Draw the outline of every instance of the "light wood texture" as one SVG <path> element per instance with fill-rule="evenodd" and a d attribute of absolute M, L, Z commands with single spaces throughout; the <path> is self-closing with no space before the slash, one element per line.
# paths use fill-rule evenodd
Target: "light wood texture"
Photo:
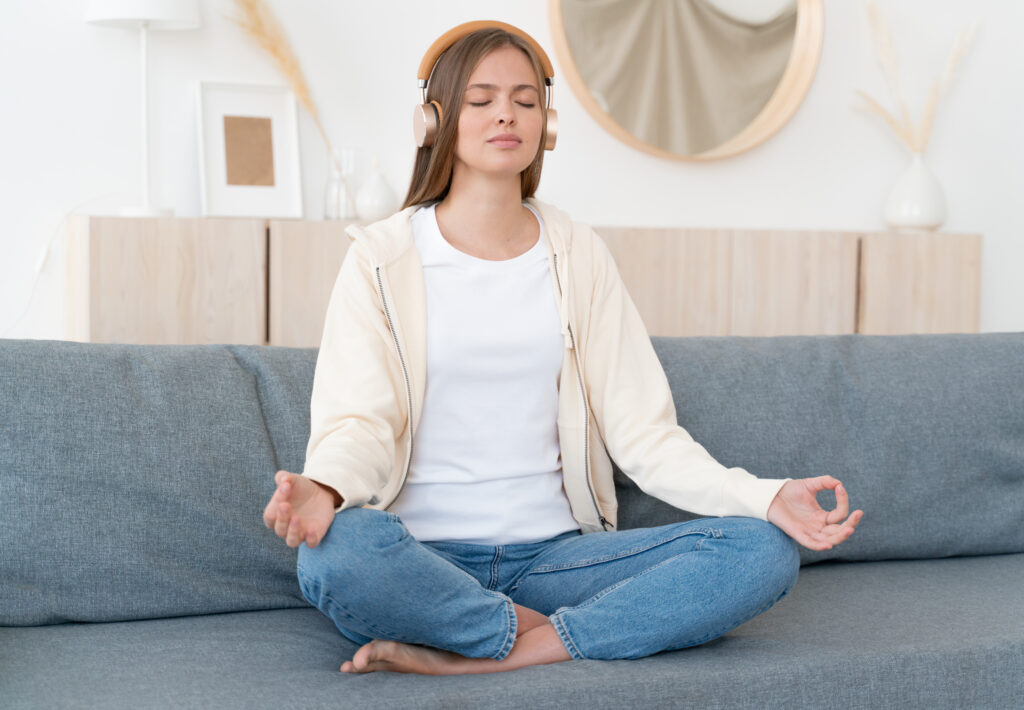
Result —
<path fill-rule="evenodd" d="M 982 237 L 976 234 L 947 234 L 919 233 L 915 234 L 865 234 L 862 239 L 862 261 L 860 275 L 860 306 L 858 332 L 869 334 L 978 332 L 979 326 Z"/>
<path fill-rule="evenodd" d="M 815 232 L 734 231 L 733 236 L 731 333 L 735 335 L 758 336 L 855 333 L 856 324 L 858 235 L 850 233 Z"/>
<path fill-rule="evenodd" d="M 857 292 L 857 233 L 841 233 L 599 227 L 595 229 L 608 246 L 619 267 L 620 274 L 651 335 L 776 335 L 853 333 L 856 325 Z"/>
<path fill-rule="evenodd" d="M 71 340 L 143 344 L 206 343 L 266 344 L 266 220 L 224 218 L 165 219 L 75 216 L 64 225 L 67 248 L 66 338 Z"/>
<path fill-rule="evenodd" d="M 694 335 L 727 335 L 730 328 L 730 295 L 732 244 L 727 235 L 715 230 L 601 227 L 595 230 L 607 245 L 618 267 L 620 275 L 650 334 L 659 336 L 683 333 Z"/>
<path fill-rule="evenodd" d="M 651 336 L 761 336 L 860 333 L 872 334 L 978 332 L 982 236 L 966 234 L 918 234 L 707 229 L 597 227 Z M 241 343 L 318 348 L 331 292 L 351 240 L 343 231 L 352 222 L 217 218 L 167 219 L 74 216 L 64 223 L 67 260 L 66 337 L 71 340 L 134 343 Z"/>
<path fill-rule="evenodd" d="M 269 297 L 269 344 L 292 347 L 319 347 L 329 299 L 341 265 L 351 240 L 343 231 L 350 221 L 293 221 L 271 220 L 269 224 L 270 288 Z"/>

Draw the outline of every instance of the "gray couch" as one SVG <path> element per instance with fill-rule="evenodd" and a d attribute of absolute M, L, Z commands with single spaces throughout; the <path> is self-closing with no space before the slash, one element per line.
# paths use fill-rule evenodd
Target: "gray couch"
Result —
<path fill-rule="evenodd" d="M 801 576 L 792 593 L 769 612 L 704 646 L 628 661 L 573 661 L 497 674 L 443 677 L 383 673 L 348 675 L 337 669 L 357 648 L 302 599 L 295 577 L 295 552 L 262 525 L 261 514 L 278 469 L 302 471 L 316 350 L 249 346 L 139 346 L 0 340 L 0 700 L 1 708 L 540 708 L 694 707 L 699 708 L 1020 708 L 1024 697 L 1024 334 L 653 339 L 673 388 L 680 422 L 721 461 L 766 477 L 836 475 L 866 514 L 852 540 L 826 553 L 803 552 Z M 641 493 L 618 471 L 621 528 L 663 524 L 689 516 Z"/>

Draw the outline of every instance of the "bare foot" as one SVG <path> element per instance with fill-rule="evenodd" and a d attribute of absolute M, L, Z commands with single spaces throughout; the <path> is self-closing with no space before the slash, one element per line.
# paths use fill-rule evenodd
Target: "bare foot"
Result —
<path fill-rule="evenodd" d="M 500 661 L 489 658 L 468 658 L 457 653 L 426 646 L 407 644 L 395 641 L 375 639 L 361 647 L 350 661 L 343 663 L 339 670 L 349 673 L 364 673 L 382 670 L 397 672 L 439 675 L 502 672 L 532 665 L 553 663 L 567 660 L 571 658 L 554 627 L 549 623 L 531 629 L 518 636 L 510 653 Z"/>
<path fill-rule="evenodd" d="M 341 672 L 356 673 L 365 673 L 382 670 L 396 672 L 440 675 L 455 673 L 454 667 L 460 659 L 465 662 L 465 657 L 455 653 L 425 646 L 407 644 L 395 641 L 375 639 L 361 647 L 356 653 L 351 661 L 346 661 L 340 668 Z"/>

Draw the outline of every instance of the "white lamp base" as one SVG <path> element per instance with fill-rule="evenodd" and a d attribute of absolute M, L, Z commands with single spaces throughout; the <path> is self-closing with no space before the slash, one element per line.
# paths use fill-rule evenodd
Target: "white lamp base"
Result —
<path fill-rule="evenodd" d="M 138 206 L 125 206 L 120 208 L 119 213 L 121 217 L 174 217 L 174 210 L 171 208 L 157 208 Z"/>

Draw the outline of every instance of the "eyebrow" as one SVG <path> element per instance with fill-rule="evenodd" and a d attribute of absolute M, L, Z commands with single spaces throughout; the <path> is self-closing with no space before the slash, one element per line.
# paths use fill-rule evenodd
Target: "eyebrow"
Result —
<path fill-rule="evenodd" d="M 492 91 L 496 91 L 500 89 L 497 85 L 491 84 L 478 84 L 467 85 L 466 90 L 477 88 Z M 531 89 L 539 94 L 537 87 L 531 84 L 521 84 L 513 87 L 513 93 L 524 90 Z"/>

